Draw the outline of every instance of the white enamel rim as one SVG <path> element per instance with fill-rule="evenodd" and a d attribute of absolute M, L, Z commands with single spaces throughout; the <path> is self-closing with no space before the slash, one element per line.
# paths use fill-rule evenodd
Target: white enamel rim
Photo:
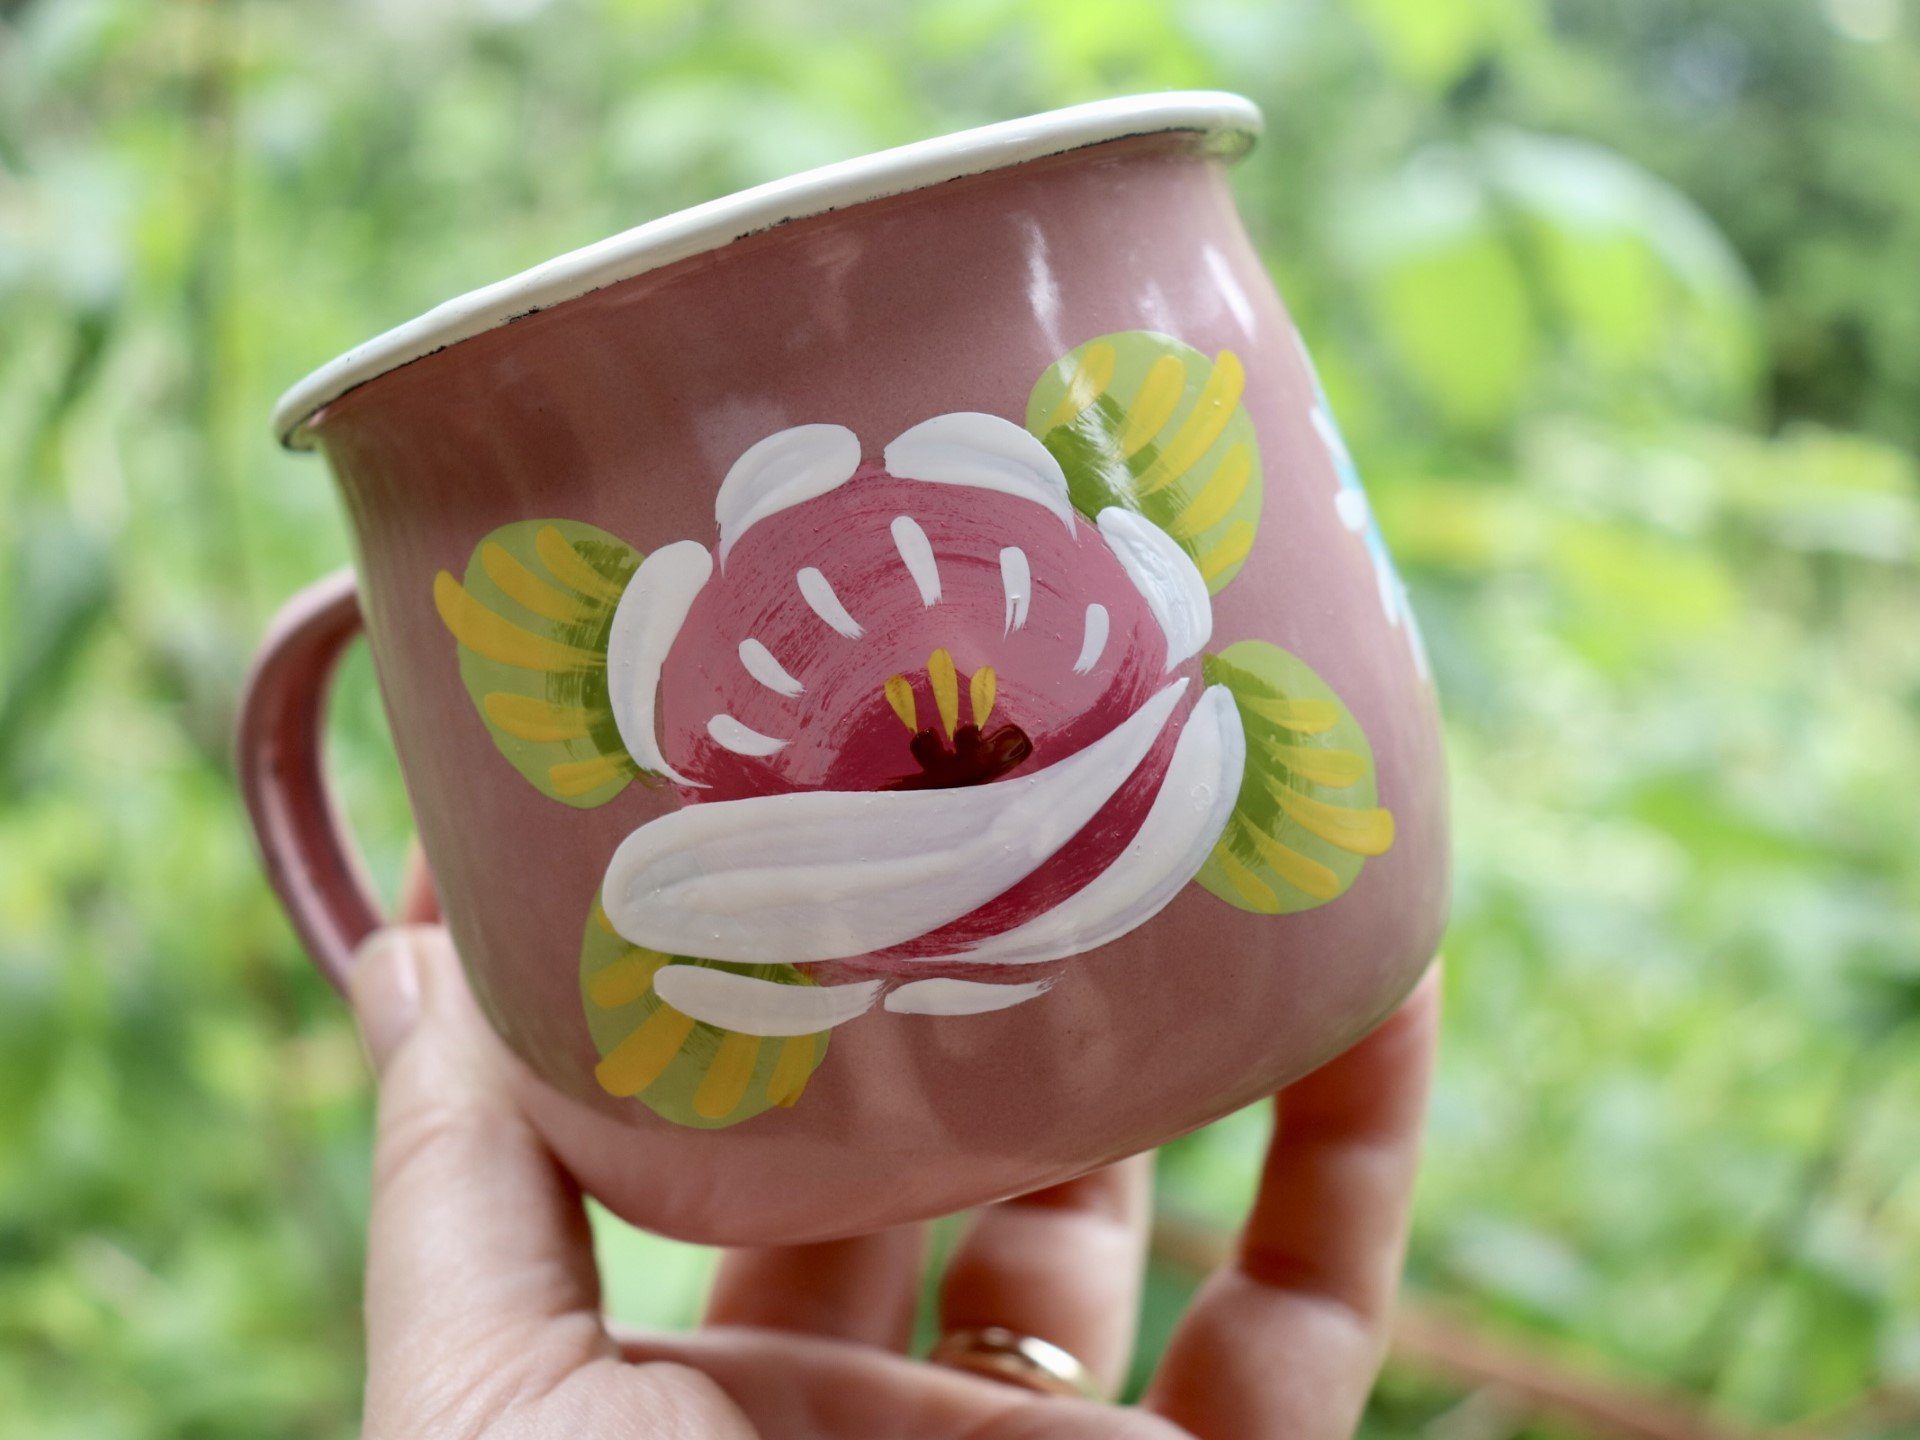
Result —
<path fill-rule="evenodd" d="M 349 350 L 290 387 L 275 404 L 270 421 L 281 443 L 292 449 L 312 448 L 307 421 L 344 394 L 392 370 L 535 312 L 708 251 L 780 224 L 1118 139 L 1158 133 L 1196 133 L 1213 153 L 1232 159 L 1249 149 L 1263 127 L 1261 112 L 1251 100 L 1226 92 L 1190 90 L 1110 99 L 980 127 L 820 167 L 668 215 L 546 262 L 499 282 L 467 293 Z"/>

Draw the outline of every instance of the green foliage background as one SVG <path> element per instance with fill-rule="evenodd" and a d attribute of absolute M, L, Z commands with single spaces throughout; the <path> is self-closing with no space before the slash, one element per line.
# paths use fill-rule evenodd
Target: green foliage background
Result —
<path fill-rule="evenodd" d="M 1236 181 L 1255 232 L 1316 353 L 1420 610 L 1451 719 L 1459 852 L 1449 1031 L 1411 1267 L 1416 1290 L 1564 1356 L 1689 1390 L 1755 1422 L 1826 1414 L 1868 1387 L 1920 1385 L 1920 867 L 1913 824 L 1919 786 L 1920 20 L 1903 0 L 1104 0 L 1100 3 L 573 0 L 0 0 L 0 1435 L 342 1437 L 355 1427 L 369 1092 L 346 1016 L 301 960 L 255 871 L 232 788 L 226 743 L 244 661 L 275 603 L 346 556 L 342 517 L 319 464 L 277 453 L 263 422 L 276 391 L 322 358 L 454 292 L 688 202 L 879 145 L 1112 92 L 1218 84 L 1258 98 L 1271 129 Z M 338 699 L 337 763 L 379 868 L 397 868 L 407 819 L 363 660 Z M 1249 1113 L 1174 1146 L 1162 1168 L 1169 1206 L 1228 1222 L 1245 1200 L 1265 1120 Z M 687 1321 L 711 1257 L 604 1225 L 614 1307 L 642 1321 Z M 1464 1434 L 1457 1394 L 1393 1373 L 1368 1423 L 1375 1437 Z M 1159 1276 L 1149 1330 L 1164 1332 L 1184 1282 Z"/>

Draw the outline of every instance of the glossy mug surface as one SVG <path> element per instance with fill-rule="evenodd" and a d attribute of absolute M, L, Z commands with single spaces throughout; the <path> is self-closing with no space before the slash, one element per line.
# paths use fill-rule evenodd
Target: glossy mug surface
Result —
<path fill-rule="evenodd" d="M 796 1240 L 853 1233 L 1029 1190 L 1151 1146 L 1264 1095 L 1349 1045 L 1393 1008 L 1431 958 L 1444 919 L 1448 841 L 1437 713 L 1417 630 L 1308 357 L 1242 229 L 1225 173 L 1258 117 L 1232 96 L 1121 101 L 972 133 L 774 187 L 773 210 L 738 196 L 481 293 L 346 357 L 288 396 L 283 433 L 324 453 L 352 510 L 365 625 L 423 845 L 476 996 L 524 1067 L 524 1103 L 587 1189 L 637 1224 L 704 1242 Z M 261 820 L 276 881 L 295 897 L 314 863 Z"/>

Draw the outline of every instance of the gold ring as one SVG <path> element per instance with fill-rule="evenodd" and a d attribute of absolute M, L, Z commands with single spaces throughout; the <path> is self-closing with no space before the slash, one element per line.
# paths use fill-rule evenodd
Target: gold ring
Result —
<path fill-rule="evenodd" d="M 1051 1342 L 995 1325 L 956 1331 L 945 1335 L 928 1355 L 929 1363 L 953 1368 L 1051 1396 L 1082 1399 L 1099 1399 L 1102 1393 L 1088 1369 L 1076 1356 Z"/>

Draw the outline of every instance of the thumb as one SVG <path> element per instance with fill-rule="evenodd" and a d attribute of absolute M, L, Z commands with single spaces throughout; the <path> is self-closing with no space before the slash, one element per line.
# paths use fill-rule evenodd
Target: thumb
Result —
<path fill-rule="evenodd" d="M 423 1391 L 439 1397 L 509 1393 L 615 1352 L 600 1323 L 598 1283 L 582 1199 L 511 1098 L 512 1061 L 474 1004 L 447 933 L 436 925 L 381 930 L 363 948 L 352 973 L 351 996 L 380 1083 L 365 1296 L 369 1354 L 368 1414 L 417 1414 Z"/>

